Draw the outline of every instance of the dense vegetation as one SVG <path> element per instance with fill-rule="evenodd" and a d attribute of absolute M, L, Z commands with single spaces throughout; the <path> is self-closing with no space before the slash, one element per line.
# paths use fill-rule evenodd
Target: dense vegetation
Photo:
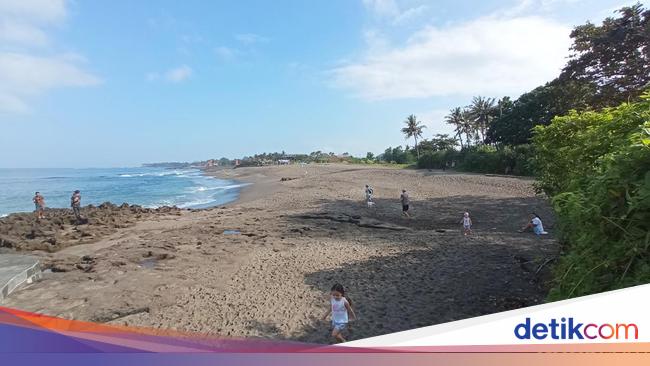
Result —
<path fill-rule="evenodd" d="M 452 167 L 456 168 L 457 170 L 482 173 L 494 173 L 520 175 L 524 176 L 533 174 L 533 150 L 531 145 L 507 146 L 498 147 L 487 145 L 478 145 L 463 149 L 459 151 L 455 150 L 446 150 L 428 151 L 423 154 L 416 164 L 420 168 L 427 168 L 440 169 Z"/>
<path fill-rule="evenodd" d="M 556 274 L 550 299 L 560 299 L 605 291 L 650 282 L 650 93 L 644 96 L 642 101 L 596 112 L 572 113 L 555 119 L 549 126 L 536 126 L 534 141 L 537 148 L 537 165 L 540 170 L 538 179 L 540 187 L 550 195 L 557 215 L 564 246 L 561 258 L 555 269 Z"/>
<path fill-rule="evenodd" d="M 373 164 L 377 162 L 374 154 L 369 151 L 365 157 L 354 157 L 348 153 L 336 154 L 333 152 L 326 153 L 321 151 L 315 151 L 308 154 L 289 154 L 284 152 L 266 153 L 256 154 L 252 156 L 246 156 L 240 159 L 232 160 L 223 158 L 219 160 L 219 166 L 231 166 L 238 163 L 237 167 L 274 165 L 284 160 L 290 163 L 339 163 L 362 164 Z"/>
<path fill-rule="evenodd" d="M 539 190 L 550 197 L 558 217 L 557 231 L 562 243 L 562 252 L 556 264 L 549 299 L 554 300 L 595 293 L 650 282 L 650 12 L 639 4 L 619 10 L 618 18 L 608 18 L 599 26 L 589 23 L 575 28 L 571 35 L 573 39 L 572 55 L 562 72 L 556 79 L 523 95 L 513 101 L 508 96 L 499 99 L 475 97 L 469 106 L 452 109 L 445 121 L 454 126 L 455 136 L 436 135 L 431 140 L 421 139 L 416 147 L 421 154 L 416 164 L 421 168 L 441 168 L 453 166 L 461 170 L 489 173 L 504 173 L 537 176 Z M 407 162 L 414 160 L 410 150 L 390 148 L 378 158 Z"/>

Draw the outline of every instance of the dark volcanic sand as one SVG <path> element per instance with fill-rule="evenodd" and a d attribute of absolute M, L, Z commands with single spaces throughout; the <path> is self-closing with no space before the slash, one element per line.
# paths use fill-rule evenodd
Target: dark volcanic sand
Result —
<path fill-rule="evenodd" d="M 46 274 L 45 279 L 11 295 L 2 305 L 77 319 L 215 333 L 224 335 L 265 337 L 328 343 L 328 323 L 319 320 L 327 308 L 329 288 L 338 281 L 347 287 L 360 320 L 352 324 L 351 340 L 533 305 L 543 301 L 546 292 L 544 285 L 550 265 L 541 265 L 557 255 L 559 246 L 552 236 L 541 238 L 515 231 L 525 223 L 530 210 L 540 213 L 548 230 L 553 232 L 553 217 L 545 201 L 535 196 L 529 179 L 341 165 L 310 165 L 235 169 L 213 173 L 230 178 L 257 182 L 243 194 L 242 200 L 225 208 L 126 217 L 130 227 L 95 232 L 90 244 L 77 245 L 82 238 L 62 242 L 60 252 L 39 254 L 67 271 Z M 410 190 L 414 219 L 400 218 L 399 194 L 402 188 Z M 469 237 L 462 236 L 460 220 L 464 211 L 471 212 L 475 233 Z M 367 182 L 375 187 L 375 207 L 368 209 L 363 202 L 363 187 Z M 14 240 L 15 247 L 28 248 L 26 239 Z M 0 226 L 0 236 L 6 235 L 7 226 Z"/>

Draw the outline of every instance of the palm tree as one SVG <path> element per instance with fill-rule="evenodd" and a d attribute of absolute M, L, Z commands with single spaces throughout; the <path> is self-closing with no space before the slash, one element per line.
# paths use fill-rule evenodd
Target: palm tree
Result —
<path fill-rule="evenodd" d="M 496 110 L 497 108 L 498 110 L 498 116 L 499 118 L 503 116 L 504 112 L 512 108 L 514 103 L 512 101 L 510 97 L 506 96 L 503 97 L 497 101 Z"/>
<path fill-rule="evenodd" d="M 475 127 L 472 121 L 471 115 L 468 109 L 464 108 L 461 115 L 462 117 L 461 122 L 462 120 L 462 130 L 464 134 L 465 132 L 466 138 L 466 142 L 468 148 L 471 145 L 472 137 L 476 135 Z"/>
<path fill-rule="evenodd" d="M 418 121 L 416 115 L 409 115 L 405 121 L 406 127 L 402 128 L 402 133 L 404 133 L 407 139 L 413 137 L 415 142 L 415 146 L 418 158 L 420 157 L 418 144 L 417 139 L 422 136 L 423 130 L 427 126 L 421 125 L 421 121 Z"/>
<path fill-rule="evenodd" d="M 445 122 L 454 126 L 455 137 L 459 138 L 461 149 L 464 147 L 462 135 L 465 131 L 463 111 L 460 107 L 456 107 L 458 108 L 451 109 L 449 115 L 445 116 Z"/>
<path fill-rule="evenodd" d="M 485 98 L 481 96 L 473 97 L 472 104 L 468 107 L 471 116 L 476 126 L 476 131 L 480 133 L 482 142 L 485 142 L 486 131 L 488 127 L 494 113 L 494 98 Z"/>

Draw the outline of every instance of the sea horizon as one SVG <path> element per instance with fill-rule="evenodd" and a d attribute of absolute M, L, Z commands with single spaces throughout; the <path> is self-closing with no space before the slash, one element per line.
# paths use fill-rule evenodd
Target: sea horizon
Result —
<path fill-rule="evenodd" d="M 234 201 L 239 197 L 239 189 L 246 184 L 240 182 L 207 176 L 198 168 L 177 169 L 141 167 L 99 168 L 0 168 L 0 218 L 13 213 L 33 211 L 32 197 L 37 190 L 45 197 L 46 208 L 69 208 L 69 199 L 72 192 L 77 189 L 81 190 L 83 206 L 90 204 L 97 205 L 106 202 L 117 204 L 126 203 L 151 208 L 166 206 L 176 206 L 180 208 L 207 208 Z"/>

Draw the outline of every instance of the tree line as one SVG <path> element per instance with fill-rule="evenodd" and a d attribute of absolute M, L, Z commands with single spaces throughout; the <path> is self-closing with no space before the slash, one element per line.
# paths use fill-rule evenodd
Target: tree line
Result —
<path fill-rule="evenodd" d="M 568 62 L 557 78 L 522 95 L 514 101 L 506 96 L 497 100 L 493 98 L 475 97 L 469 107 L 452 109 L 445 121 L 455 127 L 457 138 L 463 134 L 471 141 L 478 141 L 485 144 L 495 144 L 516 145 L 530 143 L 533 128 L 538 125 L 548 125 L 555 116 L 565 115 L 572 110 L 580 111 L 593 110 L 617 106 L 623 102 L 637 101 L 644 90 L 650 87 L 650 12 L 638 2 L 635 6 L 625 7 L 617 11 L 618 17 L 609 17 L 600 25 L 589 23 L 575 27 L 570 35 L 573 42 Z"/>
<path fill-rule="evenodd" d="M 574 28 L 570 35 L 572 43 L 570 56 L 566 65 L 555 79 L 524 94 L 515 99 L 505 96 L 499 98 L 475 96 L 468 105 L 452 108 L 443 120 L 455 129 L 452 136 L 438 134 L 429 139 L 423 138 L 425 126 L 415 115 L 408 116 L 401 131 L 407 139 L 413 139 L 412 148 L 407 145 L 405 149 L 389 147 L 377 158 L 386 162 L 417 163 L 419 167 L 432 168 L 444 167 L 452 162 L 462 169 L 470 170 L 474 167 L 493 167 L 496 174 L 517 171 L 524 174 L 531 174 L 533 170 L 533 148 L 529 147 L 535 126 L 548 126 L 556 116 L 563 116 L 572 111 L 582 112 L 617 106 L 623 102 L 638 101 L 643 92 L 650 87 L 650 11 L 638 3 L 632 6 L 624 7 L 598 25 L 589 22 Z"/>
<path fill-rule="evenodd" d="M 475 97 L 469 106 L 453 108 L 444 120 L 453 126 L 461 150 L 420 152 L 418 166 L 439 164 L 441 160 L 458 159 L 461 166 L 469 170 L 511 167 L 503 162 L 510 160 L 515 168 L 528 167 L 537 179 L 536 188 L 549 197 L 558 219 L 556 229 L 562 248 L 555 262 L 550 287 L 549 300 L 558 300 L 643 284 L 650 282 L 650 104 L 650 11 L 638 4 L 618 10 L 617 17 L 606 18 L 600 26 L 589 23 L 576 27 L 571 34 L 573 43 L 569 60 L 557 78 L 513 100 L 505 96 L 499 99 Z M 417 135 L 418 129 L 410 128 L 403 131 L 408 138 Z"/>

